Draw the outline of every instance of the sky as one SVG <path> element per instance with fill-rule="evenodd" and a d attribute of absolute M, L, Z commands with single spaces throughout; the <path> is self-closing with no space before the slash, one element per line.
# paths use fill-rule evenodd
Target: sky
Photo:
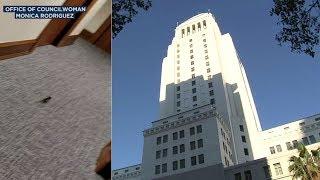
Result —
<path fill-rule="evenodd" d="M 167 48 L 172 40 L 177 22 L 182 22 L 200 13 L 209 11 L 214 15 L 222 33 L 230 33 L 244 65 L 248 78 L 263 130 L 267 129 L 315 114 L 320 113 L 320 56 L 313 58 L 303 54 L 292 53 L 288 47 L 282 47 L 278 45 L 274 38 L 279 29 L 276 25 L 276 18 L 270 16 L 269 12 L 272 6 L 272 1 L 236 1 L 226 0 L 222 1 L 212 0 L 203 0 L 199 1 L 189 0 L 153 0 L 153 7 L 148 12 L 141 12 L 134 18 L 132 23 L 126 25 L 124 30 L 113 40 L 112 50 L 113 86 L 112 95 L 113 99 L 112 118 L 112 140 L 113 144 L 112 157 L 113 162 L 112 169 L 116 169 L 141 163 L 143 147 L 143 130 L 151 127 L 151 122 L 159 119 L 159 96 L 162 59 L 166 56 Z"/>

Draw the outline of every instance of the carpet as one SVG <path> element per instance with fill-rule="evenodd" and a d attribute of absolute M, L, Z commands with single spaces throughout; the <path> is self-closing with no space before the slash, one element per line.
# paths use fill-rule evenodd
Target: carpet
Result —
<path fill-rule="evenodd" d="M 6 60 L 0 61 L 0 179 L 13 179 L 22 180 L 26 179 L 43 180 L 60 179 L 64 180 L 101 179 L 94 171 L 96 161 L 101 149 L 111 139 L 111 57 L 84 40 L 78 39 L 73 45 L 59 48 L 50 45 L 37 48 L 32 54 Z M 44 98 L 49 96 L 53 97 L 46 103 L 39 102 Z"/>

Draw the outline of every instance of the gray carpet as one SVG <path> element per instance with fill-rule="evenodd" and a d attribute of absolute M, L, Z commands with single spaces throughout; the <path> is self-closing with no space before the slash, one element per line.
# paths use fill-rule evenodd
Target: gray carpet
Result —
<path fill-rule="evenodd" d="M 79 39 L 74 45 L 58 48 L 51 46 L 38 47 L 32 54 L 7 60 L 0 61 L 0 179 L 22 180 L 27 179 L 42 180 L 59 179 L 63 180 L 102 179 L 94 173 L 96 160 L 102 147 L 111 137 L 111 68 L 110 57 L 97 48 L 83 40 Z M 53 97 L 46 105 L 38 102 L 47 96 Z"/>

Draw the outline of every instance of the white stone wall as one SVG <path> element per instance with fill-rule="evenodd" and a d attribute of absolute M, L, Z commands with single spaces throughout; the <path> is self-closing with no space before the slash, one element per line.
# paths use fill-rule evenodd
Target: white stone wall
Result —
<path fill-rule="evenodd" d="M 179 119 L 181 116 L 176 116 L 176 121 L 168 124 L 159 125 L 145 131 L 144 146 L 142 164 L 142 179 L 151 179 L 185 172 L 224 162 L 221 156 L 225 157 L 226 155 L 221 152 L 222 137 L 221 137 L 219 129 L 223 128 L 214 115 L 214 110 L 202 112 L 197 113 L 192 116 L 185 116 Z M 199 164 L 197 158 L 197 165 L 193 166 L 191 164 L 191 157 L 201 155 L 200 154 L 204 155 L 204 164 Z M 178 168 L 177 170 L 173 170 L 172 163 L 177 160 L 180 160 L 185 158 L 185 168 Z M 164 164 L 167 163 L 167 172 L 165 173 L 155 174 L 155 166 Z M 199 139 L 203 139 L 203 147 L 198 149 L 198 145 L 196 142 L 196 149 L 192 150 L 190 148 L 190 141 L 198 141 Z M 185 144 L 185 152 L 176 154 L 173 154 L 173 146 L 180 146 L 181 144 Z M 162 150 L 164 149 L 168 149 L 168 153 L 167 157 L 162 157 L 156 160 L 156 151 Z M 168 134 L 168 142 L 157 145 L 157 137 L 162 137 Z M 184 137 L 173 140 L 173 133 L 178 132 L 178 137 L 180 131 L 184 130 Z M 194 127 L 196 132 L 195 135 L 190 135 L 190 127 Z M 197 125 L 201 125 L 202 129 L 202 133 L 197 133 Z M 232 164 L 232 160 L 228 157 L 228 161 Z M 230 139 L 228 134 L 226 138 Z"/>

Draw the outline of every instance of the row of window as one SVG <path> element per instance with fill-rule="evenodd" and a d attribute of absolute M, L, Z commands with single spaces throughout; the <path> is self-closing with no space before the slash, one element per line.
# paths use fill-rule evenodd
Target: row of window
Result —
<path fill-rule="evenodd" d="M 181 107 L 181 101 L 177 101 L 176 104 L 177 108 Z M 198 100 L 197 97 L 198 96 L 193 96 L 192 98 L 193 102 L 196 102 Z M 211 105 L 215 104 L 215 100 L 213 97 L 211 100 L 210 98 L 210 103 Z M 213 96 L 214 94 L 213 90 L 208 92 L 211 94 L 213 94 L 209 96 Z M 178 95 L 176 96 L 180 98 L 180 94 L 176 94 Z M 198 105 L 196 104 L 192 105 L 195 107 Z M 180 109 L 176 110 L 179 112 L 180 112 Z"/>
<path fill-rule="evenodd" d="M 211 82 L 208 83 L 208 88 L 212 88 L 213 87 L 213 83 Z M 181 91 L 181 87 L 179 86 L 177 86 L 176 89 L 177 92 L 180 92 Z M 193 80 L 191 83 L 192 86 L 195 86 L 196 84 L 196 80 Z"/>
<path fill-rule="evenodd" d="M 278 176 L 283 174 L 282 168 L 280 163 L 276 163 L 274 164 L 273 165 L 273 166 L 275 170 L 275 175 Z M 263 169 L 265 175 L 265 179 L 266 177 L 267 179 L 271 178 L 270 167 L 268 166 L 264 166 Z M 252 171 L 248 170 L 244 172 L 245 178 L 245 180 L 252 180 L 252 177 L 251 172 Z M 234 173 L 235 180 L 241 180 L 241 174 L 240 172 L 235 174 Z"/>
<path fill-rule="evenodd" d="M 201 154 L 197 156 L 193 156 L 190 158 L 190 162 L 191 166 L 194 166 L 198 164 L 203 164 L 205 160 L 204 161 L 204 156 L 205 155 Z M 176 170 L 185 168 L 186 162 L 186 160 L 184 159 L 182 159 L 178 161 L 173 161 L 172 164 L 172 170 Z M 166 173 L 168 170 L 168 165 L 167 163 L 163 163 L 165 164 L 157 165 L 155 167 L 155 174 Z"/>
<path fill-rule="evenodd" d="M 189 130 L 189 132 L 190 136 L 195 135 L 196 131 L 198 133 L 196 134 L 202 133 L 202 125 L 198 125 L 195 127 L 191 127 Z M 184 138 L 185 136 L 185 132 L 184 130 L 180 130 L 182 131 L 172 133 L 172 140 L 177 140 L 179 136 L 179 138 Z M 163 135 L 165 136 L 161 136 L 157 137 L 157 145 L 161 144 L 162 143 L 167 143 L 168 141 L 168 135 Z"/>
<path fill-rule="evenodd" d="M 187 34 L 187 36 L 191 34 L 191 32 L 194 33 L 196 33 L 196 27 L 197 25 L 197 30 L 198 32 L 201 31 L 201 27 L 206 28 L 206 22 L 204 19 L 202 22 L 202 27 L 201 25 L 201 22 L 199 22 L 196 24 L 191 25 L 191 27 L 187 27 L 186 29 L 182 29 L 181 32 L 181 36 L 182 38 L 186 36 Z"/>
<path fill-rule="evenodd" d="M 191 141 L 190 144 L 190 150 L 195 150 L 197 148 L 202 148 L 203 146 L 203 139 L 200 139 L 196 141 Z M 181 153 L 184 153 L 185 151 L 185 144 L 181 144 L 178 146 L 173 146 L 172 149 L 172 154 L 174 155 L 179 153 L 177 152 Z M 161 157 L 161 153 L 162 155 L 162 157 L 167 157 L 168 153 L 168 148 L 167 148 L 160 150 L 156 151 L 156 159 L 162 158 Z"/>
<path fill-rule="evenodd" d="M 303 137 L 302 139 L 302 143 L 305 145 L 313 144 L 316 143 L 316 139 L 315 139 L 314 135 L 310 135 L 309 137 Z M 293 142 L 286 142 L 286 144 L 287 150 L 291 150 L 296 149 L 298 145 L 298 141 L 296 140 L 291 141 Z M 269 147 L 270 151 L 271 154 L 275 154 L 277 150 L 277 152 L 282 152 L 282 148 L 280 144 L 275 146 Z M 320 134 L 319 135 L 320 137 Z"/>

